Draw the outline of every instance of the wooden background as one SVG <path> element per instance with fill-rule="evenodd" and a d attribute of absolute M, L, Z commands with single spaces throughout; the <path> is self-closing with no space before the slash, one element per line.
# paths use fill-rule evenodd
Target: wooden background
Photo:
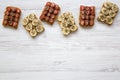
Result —
<path fill-rule="evenodd" d="M 53 26 L 51 26 L 43 22 L 43 24 L 45 28 L 45 32 L 34 39 L 30 37 L 28 33 L 21 24 L 22 19 L 26 16 L 31 13 L 34 13 L 39 17 L 44 6 L 47 1 L 48 0 L 0 0 L 0 80 L 120 80 L 120 11 L 118 14 L 112 26 L 108 26 L 99 22 L 95 19 L 95 24 L 93 28 L 91 29 L 84 29 L 80 27 L 78 23 L 79 11 L 79 6 L 82 5 L 95 5 L 96 7 L 96 16 L 98 16 L 98 14 L 102 5 L 105 0 L 50 0 L 54 2 L 55 2 L 61 6 L 61 12 L 60 14 L 66 11 L 69 11 L 73 13 L 76 22 L 80 29 L 76 32 L 67 37 L 63 36 L 63 35 L 59 26 L 56 21 Z M 18 29 L 16 30 L 8 28 L 3 27 L 2 24 L 3 16 L 6 6 L 10 6 L 8 5 L 18 7 L 22 9 L 22 13 Z M 120 7 L 120 0 L 109 0 L 115 3 Z"/>

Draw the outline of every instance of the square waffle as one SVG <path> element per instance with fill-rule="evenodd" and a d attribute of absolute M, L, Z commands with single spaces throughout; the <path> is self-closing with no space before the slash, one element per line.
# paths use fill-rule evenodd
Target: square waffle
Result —
<path fill-rule="evenodd" d="M 21 14 L 21 10 L 19 8 L 8 6 L 7 8 L 6 6 L 6 11 L 4 13 L 3 25 L 6 26 L 10 26 L 14 28 L 17 28 L 18 27 L 19 19 Z"/>
<path fill-rule="evenodd" d="M 75 23 L 74 17 L 73 17 L 72 13 L 68 12 L 63 13 L 61 16 L 59 16 L 57 20 L 58 20 L 59 25 L 61 26 L 62 31 L 65 36 L 69 35 L 71 32 L 74 32 L 78 30 L 78 28 L 76 24 Z"/>
<path fill-rule="evenodd" d="M 40 15 L 40 20 L 43 21 L 47 22 L 52 25 L 54 22 L 56 18 L 60 11 L 60 9 L 59 5 L 56 4 L 52 2 L 47 2 L 45 6 L 43 11 L 42 12 L 41 17 Z"/>
<path fill-rule="evenodd" d="M 22 23 L 24 27 L 29 33 L 31 37 L 35 37 L 40 33 L 41 33 L 45 30 L 41 22 L 36 16 L 33 12 L 32 14 L 30 14 L 26 17 L 23 19 Z"/>
<path fill-rule="evenodd" d="M 95 7 L 93 6 L 82 6 L 84 5 L 80 6 L 80 13 L 79 22 L 82 27 L 89 27 L 94 25 L 95 13 Z"/>
<path fill-rule="evenodd" d="M 113 23 L 114 19 L 117 14 L 119 10 L 118 6 L 116 4 L 109 2 L 105 2 L 102 6 L 102 8 L 97 19 L 99 19 L 97 20 L 106 24 L 111 25 Z"/>

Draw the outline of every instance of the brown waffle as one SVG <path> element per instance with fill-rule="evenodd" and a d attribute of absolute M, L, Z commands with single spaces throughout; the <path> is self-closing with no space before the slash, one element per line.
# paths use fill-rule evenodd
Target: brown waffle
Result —
<path fill-rule="evenodd" d="M 43 11 L 42 12 L 41 17 L 40 15 L 40 20 L 43 21 L 47 22 L 52 25 L 54 23 L 55 19 L 60 11 L 60 9 L 59 5 L 56 4 L 52 2 L 47 2 Z"/>
<path fill-rule="evenodd" d="M 119 10 L 118 6 L 116 4 L 109 2 L 105 2 L 103 5 L 101 10 L 97 19 L 99 19 L 97 20 L 106 24 L 111 25 L 113 23 L 114 19 L 117 14 Z"/>
<path fill-rule="evenodd" d="M 85 27 L 89 27 L 94 25 L 95 11 L 95 7 L 93 6 L 82 6 L 84 5 L 80 6 L 80 19 L 79 17 L 80 21 L 79 19 L 80 22 L 79 22 L 81 26 Z"/>
<path fill-rule="evenodd" d="M 17 28 L 18 27 L 19 19 L 21 14 L 21 10 L 18 8 L 9 6 L 5 8 L 7 9 L 6 10 L 4 14 L 3 25 L 6 26 L 12 26 L 13 28 Z"/>

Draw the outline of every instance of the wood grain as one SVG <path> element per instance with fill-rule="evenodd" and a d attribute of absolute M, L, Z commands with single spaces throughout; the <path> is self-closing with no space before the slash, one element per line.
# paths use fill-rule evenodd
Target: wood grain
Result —
<path fill-rule="evenodd" d="M 76 22 L 80 29 L 76 32 L 67 37 L 63 36 L 61 29 L 57 23 L 56 21 L 53 26 L 51 26 L 43 22 L 43 24 L 45 28 L 45 32 L 34 39 L 30 37 L 26 30 L 24 28 L 21 24 L 22 19 L 27 15 L 30 13 L 34 13 L 39 17 L 45 4 L 48 0 L 0 0 L 0 34 L 0 80 L 120 80 L 120 26 L 119 28 L 120 22 L 120 11 L 118 14 L 112 26 L 108 26 L 99 22 L 95 19 L 95 26 L 91 29 L 84 29 L 80 27 L 78 23 L 79 11 L 79 6 L 83 4 L 84 5 L 95 5 L 96 7 L 96 16 L 97 16 L 100 10 L 101 6 L 105 0 L 63 0 L 65 1 L 59 0 L 49 0 L 58 3 L 61 7 L 61 12 L 60 14 L 66 11 L 69 11 L 73 13 Z M 18 7 L 22 9 L 22 13 L 18 29 L 17 30 L 9 29 L 11 28 L 6 28 L 2 26 L 2 22 L 5 8 L 9 5 Z M 109 0 L 115 3 L 120 7 L 120 0 Z"/>

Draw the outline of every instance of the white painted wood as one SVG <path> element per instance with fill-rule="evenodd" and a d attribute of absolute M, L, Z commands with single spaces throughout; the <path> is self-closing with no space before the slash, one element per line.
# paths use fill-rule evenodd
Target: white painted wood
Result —
<path fill-rule="evenodd" d="M 47 0 L 0 0 L 0 54 L 0 80 L 120 80 L 120 25 L 120 11 L 118 14 L 113 25 L 112 26 L 108 26 L 99 22 L 95 19 L 95 26 L 91 29 L 84 29 L 80 27 L 78 23 L 79 11 L 79 6 L 83 4 L 84 5 L 95 5 L 96 7 L 96 17 L 98 14 L 102 4 L 105 0 L 49 0 L 58 3 L 61 7 L 61 12 L 60 14 L 66 11 L 69 11 L 73 13 L 76 22 L 80 29 L 76 32 L 67 37 L 64 37 L 58 24 L 55 22 L 53 26 L 51 26 L 43 22 L 43 24 L 45 27 L 45 32 L 34 39 L 30 37 L 26 30 L 25 30 L 21 24 L 21 20 L 27 15 L 30 13 L 34 13 L 39 17 L 42 10 Z M 18 7 L 22 9 L 22 14 L 18 29 L 16 30 L 11 29 L 3 27 L 2 24 L 3 15 L 5 8 L 9 5 Z M 120 7 L 120 0 L 109 0 L 115 3 Z"/>

